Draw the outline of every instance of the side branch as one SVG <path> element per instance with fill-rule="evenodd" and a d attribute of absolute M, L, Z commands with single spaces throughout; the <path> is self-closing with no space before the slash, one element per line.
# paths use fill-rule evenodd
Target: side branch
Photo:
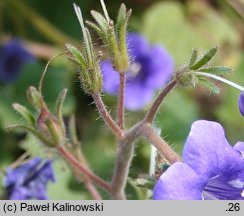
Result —
<path fill-rule="evenodd" d="M 144 123 L 140 131 L 141 135 L 143 136 L 158 149 L 167 160 L 172 164 L 178 161 L 181 161 L 181 159 L 179 155 L 174 151 L 171 148 L 160 136 L 156 133 L 151 124 L 147 123 Z"/>
<path fill-rule="evenodd" d="M 124 132 L 115 122 L 111 117 L 106 108 L 102 100 L 100 95 L 98 94 L 94 94 L 93 97 L 94 100 L 97 108 L 104 121 L 113 133 L 114 134 L 121 140 L 125 137 Z"/>
<path fill-rule="evenodd" d="M 96 175 L 91 171 L 81 164 L 77 160 L 64 146 L 61 146 L 57 148 L 57 149 L 60 155 L 73 167 L 75 172 L 78 173 L 78 172 L 86 176 L 92 181 L 105 190 L 110 193 L 111 189 L 111 188 L 108 182 L 105 181 Z"/>
<path fill-rule="evenodd" d="M 146 115 L 145 119 L 144 121 L 148 123 L 152 123 L 162 102 L 169 92 L 175 87 L 176 87 L 177 83 L 177 81 L 178 80 L 174 79 L 170 82 L 169 82 L 158 96 L 154 102 L 153 103 L 151 107 Z"/>

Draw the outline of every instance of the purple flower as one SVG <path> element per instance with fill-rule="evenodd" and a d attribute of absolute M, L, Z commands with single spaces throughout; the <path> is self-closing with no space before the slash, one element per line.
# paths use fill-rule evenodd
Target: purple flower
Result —
<path fill-rule="evenodd" d="M 7 195 L 10 200 L 24 200 L 35 199 L 44 200 L 48 199 L 46 191 L 48 181 L 55 182 L 51 161 L 47 159 L 44 163 L 40 158 L 33 158 L 26 163 L 14 169 L 10 168 L 7 169 L 7 174 L 5 178 L 5 186 L 7 190 Z"/>
<path fill-rule="evenodd" d="M 234 147 L 229 144 L 225 137 L 224 131 L 221 125 L 215 122 L 200 120 L 193 123 L 191 130 L 183 150 L 183 162 L 176 162 L 165 171 L 160 177 L 154 188 L 153 195 L 156 200 L 160 199 L 165 200 L 200 200 L 205 199 L 210 200 L 214 199 L 227 200 L 244 200 L 244 142 L 238 142 Z"/>
<path fill-rule="evenodd" d="M 240 112 L 244 117 L 244 91 L 242 91 L 240 97 L 239 95 L 238 103 Z"/>
<path fill-rule="evenodd" d="M 130 64 L 129 71 L 126 72 L 125 104 L 125 107 L 130 110 L 137 110 L 142 108 L 150 102 L 154 95 L 155 90 L 163 87 L 170 78 L 173 72 L 173 61 L 171 57 L 163 47 L 159 45 L 156 45 L 151 47 L 143 36 L 136 33 L 129 33 L 127 37 L 127 45 L 129 49 L 129 54 L 133 59 L 132 63 Z M 111 61 L 107 60 L 100 63 L 103 74 L 104 82 L 104 91 L 109 94 L 114 95 L 118 94 L 119 78 L 119 73 L 113 69 Z"/>
<path fill-rule="evenodd" d="M 28 51 L 23 48 L 19 40 L 12 40 L 11 41 L 1 47 L 0 52 L 0 81 L 5 82 L 10 82 L 16 80 L 18 75 L 20 72 L 24 64 L 28 62 L 32 62 L 34 60 L 34 56 L 31 55 Z"/>

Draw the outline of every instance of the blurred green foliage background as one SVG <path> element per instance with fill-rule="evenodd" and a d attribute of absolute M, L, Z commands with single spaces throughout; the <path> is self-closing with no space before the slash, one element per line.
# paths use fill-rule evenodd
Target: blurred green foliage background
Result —
<path fill-rule="evenodd" d="M 69 0 L 58 1 L 26 0 L 0 0 L 0 45 L 13 37 L 21 38 L 26 46 L 38 59 L 35 63 L 27 65 L 22 70 L 18 80 L 13 83 L 0 83 L 0 156 L 1 180 L 7 166 L 15 161 L 23 152 L 28 151 L 33 156 L 40 156 L 47 157 L 47 151 L 32 136 L 22 132 L 16 132 L 6 133 L 4 129 L 7 125 L 21 120 L 12 108 L 10 104 L 17 102 L 29 107 L 26 97 L 26 90 L 31 85 L 37 86 L 47 60 L 56 54 L 64 52 L 64 43 L 71 43 L 79 45 L 81 38 L 81 31 L 72 6 L 73 1 Z M 240 0 L 186 0 L 182 1 L 144 0 L 128 0 L 123 2 L 133 10 L 129 28 L 130 31 L 137 31 L 145 35 L 152 44 L 159 43 L 165 46 L 174 59 L 176 68 L 186 62 L 190 55 L 192 48 L 199 48 L 200 51 L 204 51 L 218 43 L 219 51 L 213 62 L 223 65 L 231 66 L 235 70 L 227 78 L 244 86 L 244 21 L 244 3 Z M 177 89 L 169 95 L 163 104 L 155 122 L 156 126 L 161 129 L 161 134 L 179 153 L 181 151 L 193 120 L 207 119 L 220 122 L 224 126 L 228 140 L 233 144 L 238 141 L 244 141 L 244 119 L 239 113 L 237 102 L 240 92 L 218 82 L 221 91 L 219 95 L 210 94 L 208 90 L 197 87 L 193 89 Z M 53 109 L 55 100 L 62 88 L 69 88 L 68 96 L 64 108 L 64 115 L 67 120 L 71 113 L 75 113 L 77 120 L 77 128 L 83 151 L 95 173 L 109 180 L 112 174 L 116 150 L 116 143 L 114 138 L 106 128 L 97 113 L 91 98 L 82 92 L 72 65 L 64 57 L 60 57 L 52 63 L 46 76 L 43 89 L 46 102 Z M 64 162 L 56 158 L 54 165 L 57 180 L 55 184 L 49 184 L 49 193 L 50 199 L 90 199 L 82 183 L 75 180 Z M 136 148 L 136 153 L 131 167 L 130 178 L 135 178 L 140 174 L 148 174 L 151 148 L 144 140 L 140 140 Z M 89 11 L 93 9 L 101 11 L 99 0 L 78 0 L 74 1 L 81 7 L 85 19 L 91 19 Z M 137 188 L 131 179 L 127 188 L 130 199 L 146 199 L 145 191 Z M 131 112 L 126 113 L 128 128 L 142 118 L 147 108 L 137 113 Z M 118 0 L 105 1 L 112 18 L 116 18 L 116 13 L 122 1 Z M 115 115 L 116 98 L 105 94 L 104 99 L 112 114 Z M 97 45 L 101 42 L 93 35 Z"/>

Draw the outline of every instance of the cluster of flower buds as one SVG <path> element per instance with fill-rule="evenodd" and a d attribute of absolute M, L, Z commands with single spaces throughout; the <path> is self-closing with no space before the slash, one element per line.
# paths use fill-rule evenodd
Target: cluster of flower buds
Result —
<path fill-rule="evenodd" d="M 127 50 L 126 36 L 126 32 L 128 20 L 131 14 L 131 10 L 127 11 L 126 7 L 123 3 L 119 10 L 118 16 L 115 25 L 114 21 L 109 18 L 104 2 L 101 0 L 102 8 L 103 6 L 104 16 L 96 11 L 91 11 L 91 14 L 95 21 L 95 22 L 86 21 L 86 24 L 93 29 L 101 38 L 103 43 L 107 49 L 110 58 L 111 58 L 114 69 L 119 72 L 123 73 L 127 71 L 129 67 L 129 58 Z M 65 46 L 69 54 L 68 58 L 72 61 L 78 66 L 78 70 L 80 77 L 81 82 L 83 89 L 86 93 L 91 94 L 101 93 L 103 88 L 103 82 L 102 75 L 100 67 L 100 54 L 95 52 L 90 32 L 85 26 L 80 8 L 74 4 L 74 8 L 80 24 L 82 30 L 83 38 L 83 44 L 84 42 L 83 50 L 79 50 L 79 49 L 69 44 Z"/>
<path fill-rule="evenodd" d="M 202 85 L 209 89 L 210 91 L 215 93 L 219 93 L 219 89 L 210 81 L 205 77 L 216 79 L 218 79 L 220 75 L 221 76 L 225 75 L 225 74 L 230 72 L 233 70 L 229 67 L 225 66 L 209 66 L 209 62 L 212 60 L 216 53 L 218 49 L 218 47 L 216 46 L 205 53 L 202 57 L 198 58 L 198 54 L 197 50 L 193 50 L 193 52 L 188 64 L 181 69 L 177 71 L 176 76 L 176 78 L 178 82 L 181 86 L 195 86 L 198 84 Z"/>
<path fill-rule="evenodd" d="M 107 12 L 105 5 L 103 1 L 101 1 L 104 13 L 104 16 L 96 11 L 91 11 L 91 14 L 95 21 L 95 23 L 88 21 L 87 22 L 88 25 L 95 30 L 102 40 L 105 46 L 108 50 L 109 56 L 112 60 L 113 66 L 116 71 L 123 73 L 127 71 L 129 66 L 129 59 L 127 50 L 126 37 L 128 20 L 131 14 L 132 10 L 130 9 L 127 11 L 125 4 L 121 4 L 118 14 L 117 19 L 115 25 L 113 20 L 111 20 Z"/>
<path fill-rule="evenodd" d="M 11 129 L 20 128 L 25 130 L 31 133 L 35 136 L 45 145 L 49 147 L 55 147 L 61 145 L 65 143 L 65 129 L 62 112 L 63 103 L 68 89 L 64 89 L 60 94 L 57 100 L 56 105 L 56 115 L 53 115 L 48 109 L 44 101 L 41 93 L 35 87 L 31 86 L 27 92 L 27 96 L 29 101 L 36 110 L 37 114 L 34 113 L 25 107 L 17 103 L 13 104 L 13 108 L 25 119 L 25 124 L 10 125 L 7 129 Z"/>

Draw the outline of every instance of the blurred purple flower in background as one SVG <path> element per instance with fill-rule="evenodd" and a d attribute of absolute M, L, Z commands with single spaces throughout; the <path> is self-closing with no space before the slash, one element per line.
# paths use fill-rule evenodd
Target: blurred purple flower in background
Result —
<path fill-rule="evenodd" d="M 143 36 L 136 33 L 129 33 L 127 37 L 127 43 L 129 54 L 132 58 L 133 61 L 131 63 L 129 69 L 126 73 L 125 101 L 125 107 L 130 110 L 138 110 L 142 108 L 149 103 L 152 99 L 154 95 L 155 90 L 163 87 L 170 78 L 173 72 L 174 67 L 172 58 L 162 46 L 156 45 L 151 47 Z M 105 61 L 101 62 L 101 66 L 103 74 L 104 80 L 104 91 L 109 94 L 114 95 L 118 93 L 119 79 L 119 73 L 114 70 L 110 60 Z"/>
<path fill-rule="evenodd" d="M 20 41 L 15 39 L 14 39 L 0 47 L 0 81 L 4 82 L 8 82 L 15 81 L 20 73 L 23 66 L 25 64 L 29 62 L 33 62 L 35 59 L 33 55 L 23 48 Z"/>
<path fill-rule="evenodd" d="M 244 117 L 244 91 L 242 91 L 240 97 L 239 95 L 238 103 L 240 112 Z"/>
<path fill-rule="evenodd" d="M 191 130 L 183 150 L 183 159 L 184 163 L 180 162 L 176 162 L 165 171 L 160 177 L 154 189 L 154 199 L 169 200 L 199 200 L 203 199 L 210 200 L 214 199 L 227 200 L 244 200 L 244 142 L 238 142 L 233 148 L 228 142 L 225 137 L 224 131 L 221 125 L 215 122 L 200 120 L 193 123 Z"/>
<path fill-rule="evenodd" d="M 14 169 L 10 168 L 7 169 L 7 174 L 5 178 L 5 186 L 7 190 L 8 198 L 11 200 L 25 200 L 34 199 L 43 200 L 48 199 L 46 191 L 48 181 L 55 181 L 52 167 L 52 163 L 49 159 L 44 162 L 39 158 L 33 158 L 26 163 Z"/>

